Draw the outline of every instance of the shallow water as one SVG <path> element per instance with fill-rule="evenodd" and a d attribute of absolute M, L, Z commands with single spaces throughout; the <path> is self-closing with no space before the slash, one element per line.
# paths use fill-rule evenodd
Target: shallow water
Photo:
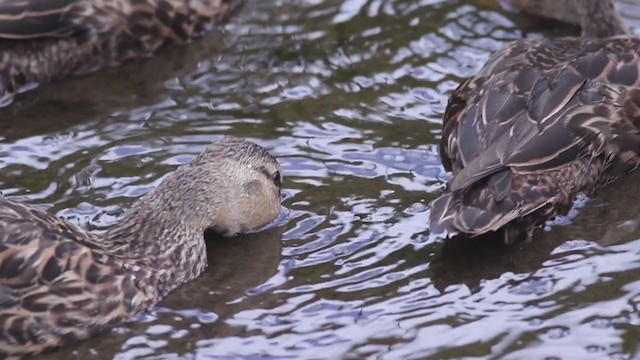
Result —
<path fill-rule="evenodd" d="M 93 229 L 105 229 L 166 173 L 195 156 L 213 139 L 225 134 L 247 137 L 267 147 L 285 167 L 285 205 L 293 210 L 288 225 L 243 238 L 212 241 L 209 247 L 210 268 L 204 276 L 172 293 L 155 311 L 92 340 L 43 356 L 47 359 L 128 358 L 147 356 L 151 358 L 430 358 L 497 357 L 510 358 L 630 358 L 640 353 L 640 192 L 637 173 L 583 201 L 569 217 L 537 234 L 531 243 L 505 248 L 474 242 L 446 242 L 428 235 L 428 203 L 437 195 L 447 177 L 440 165 L 437 149 L 441 119 L 448 95 L 461 80 L 476 73 L 492 52 L 524 34 L 541 37 L 540 28 L 497 7 L 490 1 L 388 0 L 292 0 L 250 1 L 226 27 L 226 31 L 144 61 L 47 86 L 21 96 L 11 108 L 0 111 L 0 189 L 7 196 L 48 207 L 60 216 Z M 627 20 L 637 29 L 640 25 L 640 7 L 629 0 L 622 5 Z M 548 37 L 573 30 L 544 31 Z"/>

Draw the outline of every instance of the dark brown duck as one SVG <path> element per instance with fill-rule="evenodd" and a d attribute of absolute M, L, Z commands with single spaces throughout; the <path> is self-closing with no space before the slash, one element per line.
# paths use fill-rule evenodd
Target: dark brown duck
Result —
<path fill-rule="evenodd" d="M 69 75 L 86 73 L 102 67 L 116 65 L 128 60 L 149 56 L 159 49 L 170 45 L 184 43 L 190 39 L 205 33 L 224 20 L 241 4 L 240 0 L 21 0 L 0 0 L 0 107 L 11 103 L 16 94 L 41 84 Z"/>
<path fill-rule="evenodd" d="M 506 243 L 528 238 L 535 226 L 569 210 L 578 194 L 592 191 L 635 169 L 640 162 L 640 39 L 628 34 L 610 0 L 554 0 L 516 0 L 522 5 L 536 4 L 525 8 L 536 11 L 552 6 L 564 8 L 553 13 L 569 17 L 576 13 L 582 17 L 574 22 L 582 25 L 583 37 L 515 41 L 493 56 L 476 76 L 463 82 L 451 95 L 444 117 L 441 153 L 445 169 L 453 173 L 444 194 L 432 203 L 430 218 L 432 232 L 437 233 L 447 231 L 450 236 L 461 235 L 471 237 L 501 231 Z"/>

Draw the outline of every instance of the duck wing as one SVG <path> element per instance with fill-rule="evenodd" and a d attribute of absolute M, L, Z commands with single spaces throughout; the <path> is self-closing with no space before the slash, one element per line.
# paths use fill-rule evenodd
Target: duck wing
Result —
<path fill-rule="evenodd" d="M 477 75 L 461 83 L 450 96 L 443 120 L 443 131 L 440 149 L 445 169 L 456 173 L 466 166 L 469 162 L 479 156 L 491 138 L 501 134 L 506 127 L 499 125 L 509 121 L 524 109 L 528 92 L 536 79 L 540 76 L 538 69 L 532 68 L 520 64 L 530 51 L 533 44 L 529 39 L 514 42 L 492 56 Z M 501 98 L 499 104 L 494 104 L 488 100 L 494 100 Z M 492 90 L 499 85 L 499 89 Z"/>
<path fill-rule="evenodd" d="M 453 191 L 465 188 L 484 178 L 508 167 L 516 169 L 525 168 L 532 170 L 559 166 L 566 162 L 579 157 L 584 140 L 576 136 L 568 126 L 562 121 L 567 113 L 583 105 L 580 101 L 575 101 L 576 94 L 585 84 L 585 80 L 575 74 L 569 72 L 559 74 L 553 83 L 549 77 L 539 77 L 527 98 L 519 94 L 512 94 L 502 88 L 497 88 L 486 93 L 478 105 L 474 106 L 460 124 L 460 135 L 459 142 L 465 144 L 473 144 L 473 147 L 463 146 L 461 152 L 464 166 L 452 179 L 450 187 Z M 484 138 L 476 136 L 477 125 L 485 119 L 495 119 L 484 124 Z M 515 113 L 509 117 L 505 117 L 504 113 Z"/>
<path fill-rule="evenodd" d="M 637 52 L 638 42 L 623 37 L 615 47 L 595 47 L 592 42 L 580 40 L 555 42 L 545 41 L 531 44 L 524 50 L 520 47 L 506 49 L 502 54 L 502 61 L 488 64 L 496 73 L 482 71 L 478 78 L 467 83 L 465 90 L 483 88 L 474 92 L 474 97 L 466 101 L 464 110 L 458 112 L 457 117 L 449 119 L 454 125 L 445 124 L 445 129 L 455 127 L 455 131 L 449 131 L 449 143 L 458 159 L 458 170 L 449 184 L 451 191 L 463 189 L 491 175 L 508 168 L 515 172 L 530 172 L 556 168 L 583 156 L 596 156 L 606 150 L 608 145 L 619 146 L 625 142 L 613 139 L 639 133 L 637 127 L 620 110 L 626 102 L 635 107 L 636 94 L 627 89 L 637 81 L 639 62 Z M 564 50 L 554 66 L 546 66 L 526 60 L 534 53 L 538 59 L 544 55 L 547 63 L 560 48 Z"/>
<path fill-rule="evenodd" d="M 0 199 L 0 358 L 38 353 L 45 349 L 76 342 L 104 329 L 110 322 L 127 317 L 141 303 L 147 301 L 137 286 L 131 272 L 127 272 L 112 259 L 83 244 L 93 236 L 80 228 L 48 214 L 44 211 L 34 207 Z"/>

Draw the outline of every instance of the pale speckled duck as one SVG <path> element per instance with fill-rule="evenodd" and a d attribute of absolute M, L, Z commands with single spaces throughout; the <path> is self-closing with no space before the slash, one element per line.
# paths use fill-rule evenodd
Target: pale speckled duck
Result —
<path fill-rule="evenodd" d="M 182 166 L 167 176 L 156 189 L 139 199 L 120 221 L 101 235 L 91 233 L 35 207 L 0 198 L 0 358 L 25 356 L 85 339 L 120 321 L 126 320 L 160 301 L 173 289 L 199 276 L 207 266 L 204 231 L 211 229 L 227 236 L 258 229 L 271 222 L 281 213 L 280 196 L 282 177 L 279 163 L 262 147 L 239 138 L 225 138 L 215 142 L 189 164 Z"/>
<path fill-rule="evenodd" d="M 0 0 L 0 107 L 11 103 L 17 93 L 68 75 L 86 73 L 102 67 L 117 65 L 127 60 L 149 56 L 161 48 L 169 45 L 183 43 L 194 37 L 202 35 L 224 20 L 241 4 L 243 0 Z"/>
<path fill-rule="evenodd" d="M 637 168 L 640 161 L 640 39 L 630 34 L 610 0 L 513 0 L 524 9 L 542 15 L 548 15 L 582 25 L 582 36 L 550 39 L 524 39 L 513 42 L 493 56 L 476 76 L 463 82 L 451 95 L 444 117 L 441 150 L 442 159 L 445 169 L 453 173 L 444 194 L 432 203 L 430 217 L 432 233 L 448 232 L 449 236 L 473 237 L 498 232 L 507 243 L 530 238 L 534 227 L 560 214 L 566 214 L 579 194 L 592 191 Z"/>

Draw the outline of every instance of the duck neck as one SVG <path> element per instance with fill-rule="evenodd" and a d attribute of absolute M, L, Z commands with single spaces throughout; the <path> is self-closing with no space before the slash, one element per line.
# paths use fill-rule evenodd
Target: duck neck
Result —
<path fill-rule="evenodd" d="M 620 15 L 615 8 L 613 0 L 512 0 L 513 4 L 523 11 L 527 13 L 564 22 L 571 24 L 580 26 L 582 30 L 582 36 L 587 37 L 591 37 L 602 38 L 625 34 L 631 34 Z"/>
<path fill-rule="evenodd" d="M 178 219 L 167 217 L 170 211 L 159 211 L 142 199 L 129 211 L 121 221 L 109 229 L 105 235 L 106 241 L 99 243 L 103 250 L 129 265 L 139 266 L 145 279 L 145 284 L 154 287 L 160 300 L 175 288 L 199 276 L 207 267 L 206 246 L 204 240 L 204 230 L 201 231 Z"/>
<path fill-rule="evenodd" d="M 577 9 L 580 14 L 580 25 L 582 29 L 582 35 L 586 37 L 591 37 L 602 38 L 625 34 L 629 34 L 630 32 L 620 15 L 615 8 L 613 0 L 574 0 L 574 11 Z"/>

